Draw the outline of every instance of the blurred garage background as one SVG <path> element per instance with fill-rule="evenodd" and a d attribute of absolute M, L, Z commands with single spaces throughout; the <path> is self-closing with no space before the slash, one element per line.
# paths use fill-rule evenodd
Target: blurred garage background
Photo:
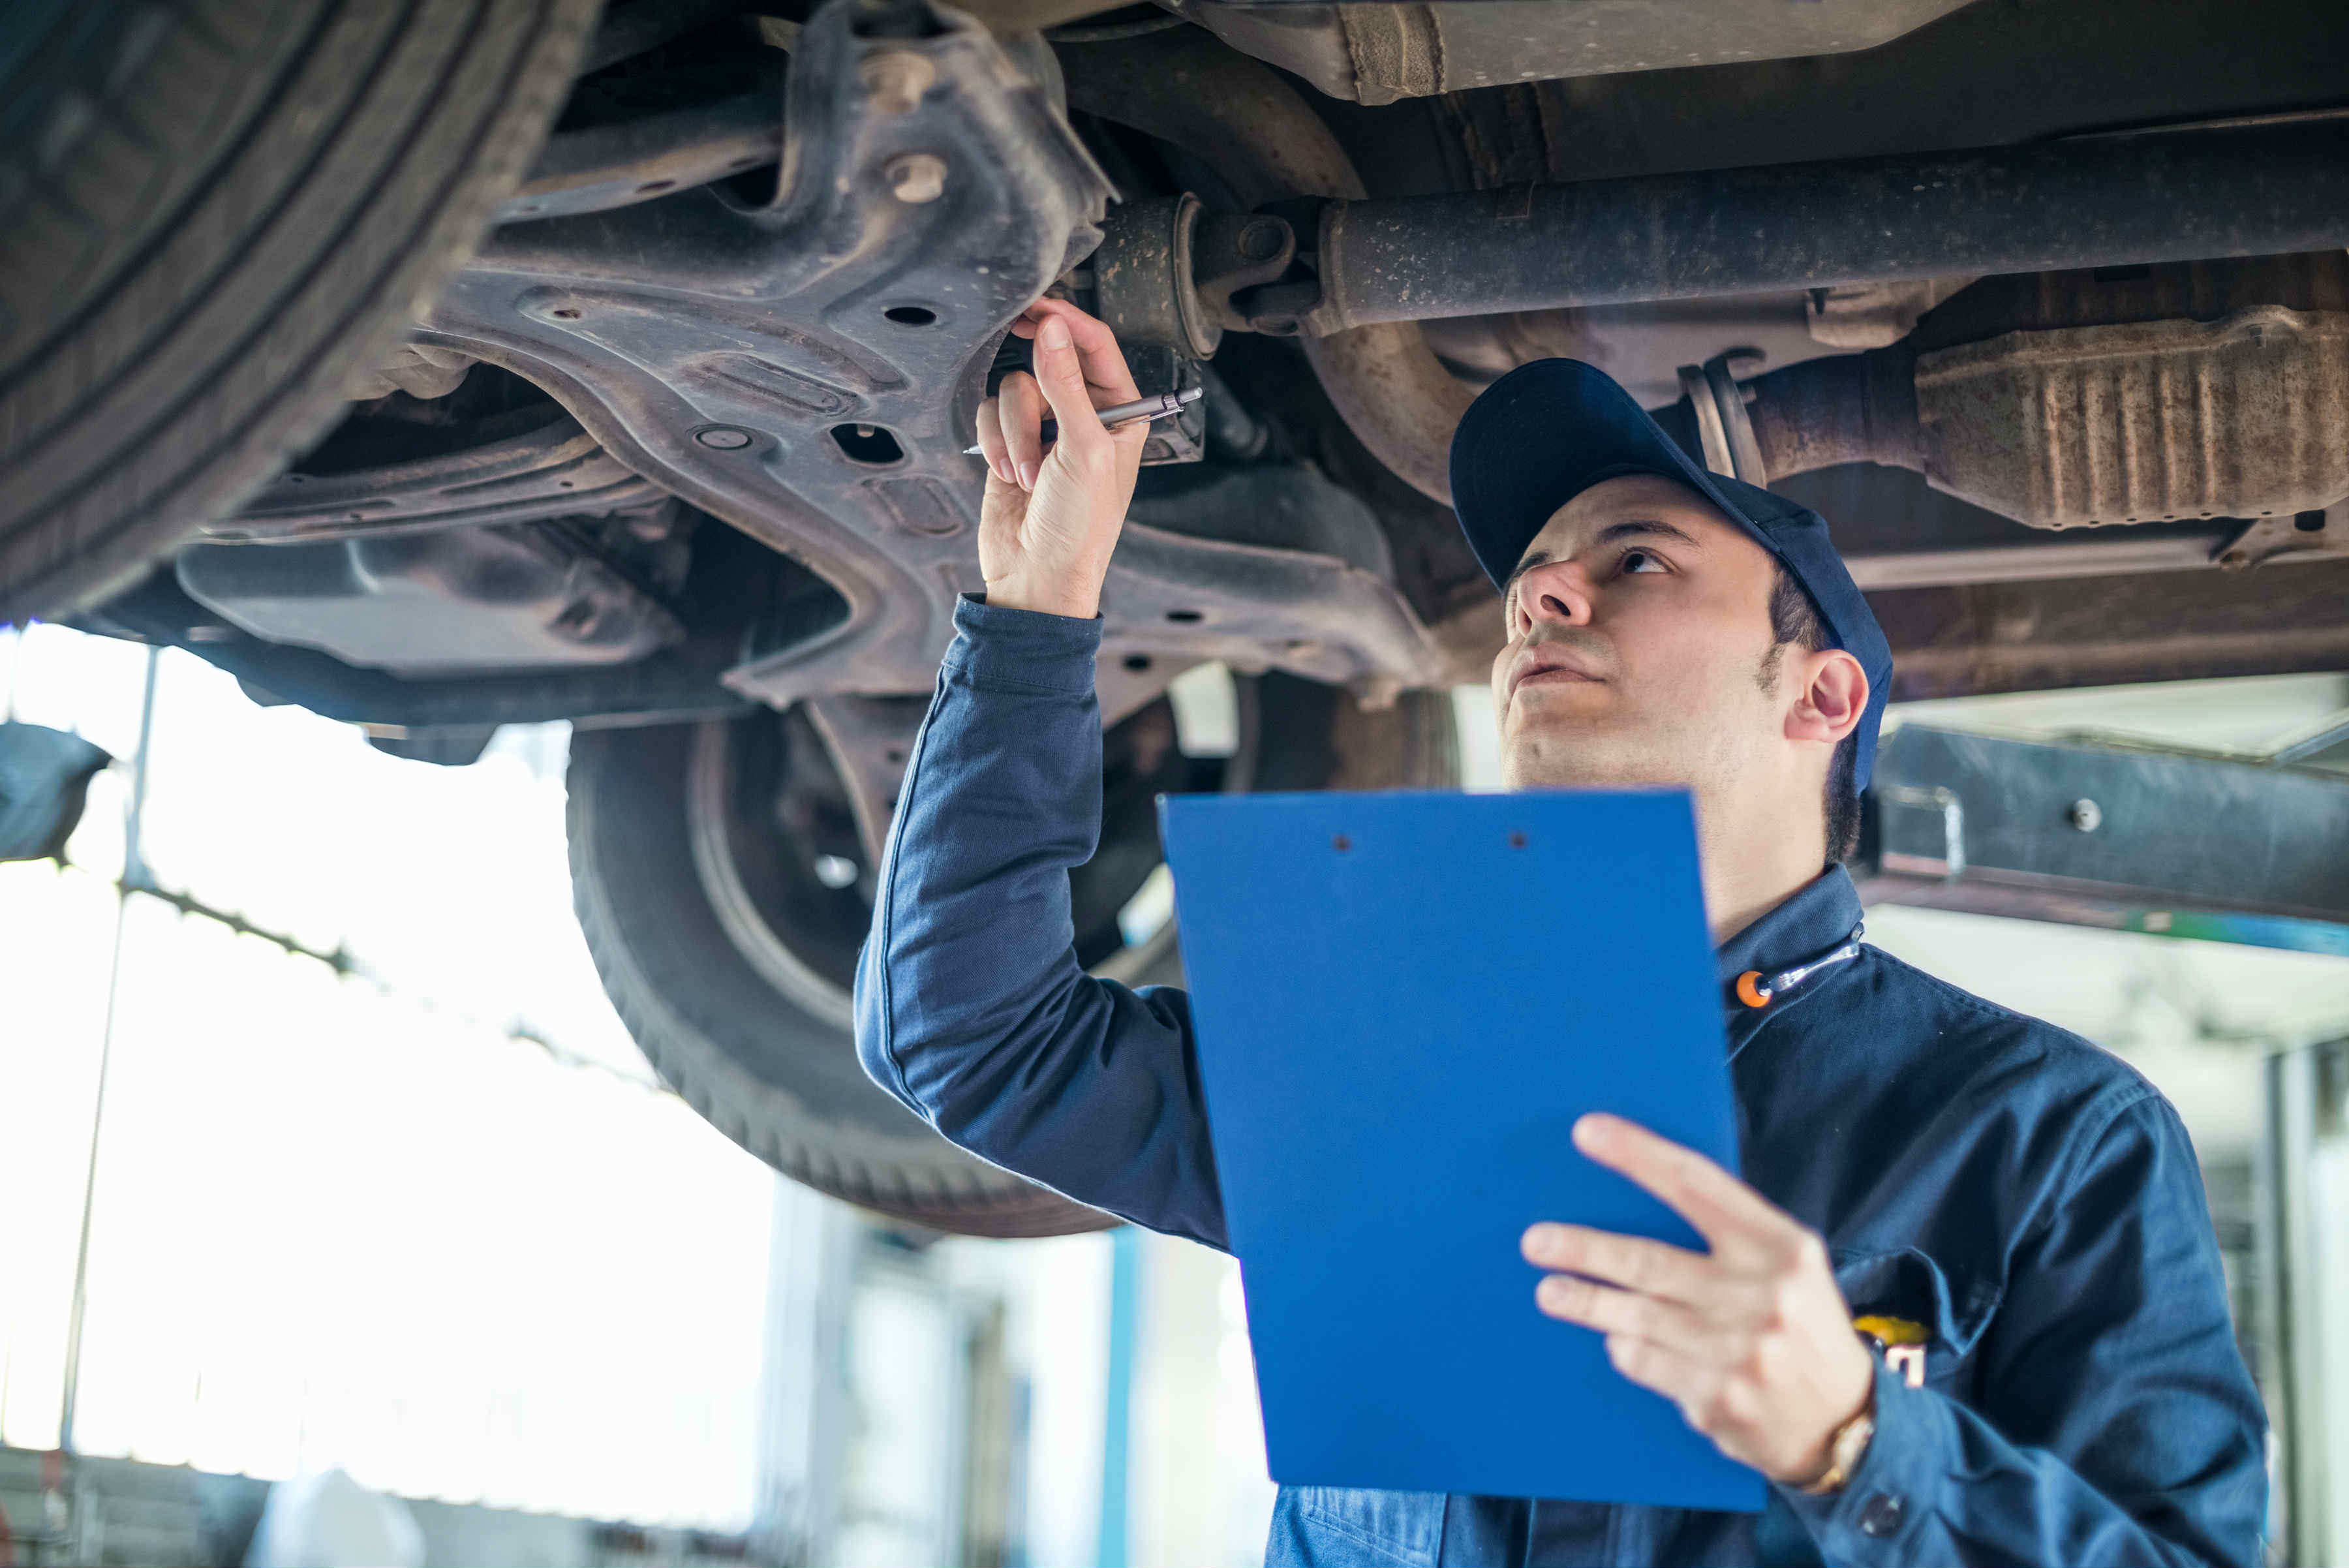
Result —
<path fill-rule="evenodd" d="M 0 633 L 0 717 L 78 732 L 114 755 L 61 859 L 0 867 L 0 1564 L 413 1562 L 446 1565 L 749 1563 L 867 1568 L 1208 1568 L 1259 1563 L 1270 1502 L 1236 1269 L 1218 1254 L 1130 1230 L 1038 1242 L 941 1239 L 879 1222 L 781 1179 L 662 1089 L 607 1004 L 567 905 L 561 725 L 506 729 L 478 764 L 450 769 L 387 756 L 349 726 L 249 701 L 230 677 L 191 657 L 42 627 Z M 2349 1562 L 2349 952 L 2289 951 L 1879 907 L 1871 940 L 1951 981 L 2080 1032 L 2137 1064 L 2178 1104 L 2199 1147 L 2245 1345 L 2273 1416 L 2278 1537 L 2305 1542 L 2299 1563 Z M 1912 704 L 1893 717 L 2025 735 L 2098 734 L 2264 757 L 2349 711 L 2349 677 L 2298 676 Z M 1470 787 L 1491 787 L 1497 771 L 1488 693 L 1464 688 L 1456 704 Z"/>

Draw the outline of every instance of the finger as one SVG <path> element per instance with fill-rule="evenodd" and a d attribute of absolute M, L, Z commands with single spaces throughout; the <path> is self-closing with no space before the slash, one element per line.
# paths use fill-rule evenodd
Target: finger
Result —
<path fill-rule="evenodd" d="M 1033 378 L 1024 371 L 1014 370 L 1003 378 L 999 389 L 999 416 L 1008 455 L 1015 472 L 1015 481 L 1024 489 L 1032 490 L 1044 452 L 1041 432 L 1043 399 Z"/>
<path fill-rule="evenodd" d="M 1609 1334 L 1605 1343 L 1610 1365 L 1627 1379 L 1671 1398 L 1684 1411 L 1709 1407 L 1723 1375 L 1717 1368 L 1658 1341 L 1624 1334 Z"/>
<path fill-rule="evenodd" d="M 1584 1155 L 1634 1181 L 1682 1216 L 1715 1247 L 1742 1242 L 1770 1244 L 1782 1241 L 1795 1222 L 1746 1185 L 1702 1155 L 1622 1118 L 1599 1112 L 1578 1117 L 1572 1132 L 1575 1143 Z"/>
<path fill-rule="evenodd" d="M 1718 1361 L 1721 1334 L 1694 1313 L 1680 1303 L 1615 1288 L 1574 1275 L 1555 1274 L 1545 1277 L 1536 1288 L 1536 1303 L 1544 1314 L 1615 1335 L 1655 1341 L 1691 1356 Z"/>
<path fill-rule="evenodd" d="M 1672 1301 L 1700 1304 L 1718 1293 L 1718 1266 L 1706 1256 L 1662 1242 L 1575 1225 L 1544 1222 L 1529 1227 L 1521 1240 L 1521 1253 L 1528 1262 L 1545 1269 L 1590 1277 L 1621 1288 Z"/>
<path fill-rule="evenodd" d="M 993 476 L 1003 483 L 1017 484 L 1016 472 L 1011 467 L 1001 427 L 997 398 L 988 398 L 980 403 L 977 416 L 978 443 Z"/>
<path fill-rule="evenodd" d="M 1040 323 L 1031 357 L 1037 381 L 1060 426 L 1055 442 L 1074 455 L 1086 453 L 1109 445 L 1108 432 L 1097 416 L 1094 397 L 1088 384 L 1068 326 L 1058 313 L 1047 315 Z"/>
<path fill-rule="evenodd" d="M 1065 300 L 1040 299 L 1030 310 L 1041 343 L 1041 325 L 1047 318 L 1059 320 L 1069 334 L 1081 377 L 1092 393 L 1091 401 L 1095 408 L 1135 400 L 1140 397 L 1129 367 L 1110 327 Z"/>

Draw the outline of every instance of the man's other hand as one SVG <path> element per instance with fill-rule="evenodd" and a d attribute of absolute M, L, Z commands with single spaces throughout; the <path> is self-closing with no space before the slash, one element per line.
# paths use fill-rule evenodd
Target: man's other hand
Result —
<path fill-rule="evenodd" d="M 977 420 L 978 441 L 990 471 L 980 511 L 979 557 L 989 604 L 1088 619 L 1098 612 L 1100 591 L 1133 489 L 1150 425 L 1141 420 L 1106 430 L 1093 410 L 1140 397 L 1110 327 L 1063 300 L 1040 300 L 1011 325 L 1014 334 L 1032 339 L 1034 374 L 1017 369 L 1002 377 L 997 396 L 981 402 Z M 1048 410 L 1059 426 L 1053 444 L 1046 450 L 1040 429 Z"/>
<path fill-rule="evenodd" d="M 1592 1113 L 1576 1122 L 1574 1142 L 1586 1156 L 1633 1180 L 1682 1216 L 1710 1243 L 1709 1254 L 1576 1225 L 1541 1222 L 1527 1229 L 1520 1244 L 1526 1261 L 1550 1272 L 1536 1287 L 1541 1312 L 1603 1333 L 1610 1361 L 1625 1376 L 1670 1398 L 1725 1454 L 1785 1484 L 1804 1485 L 1826 1473 L 1830 1438 L 1872 1398 L 1873 1359 L 1857 1337 L 1821 1238 L 1703 1156 L 1617 1116 Z"/>

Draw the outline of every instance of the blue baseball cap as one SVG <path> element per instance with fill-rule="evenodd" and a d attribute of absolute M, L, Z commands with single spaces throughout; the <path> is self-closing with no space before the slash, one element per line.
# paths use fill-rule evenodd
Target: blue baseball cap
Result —
<path fill-rule="evenodd" d="M 1560 506 L 1596 483 L 1628 472 L 1649 472 L 1683 483 L 1715 505 L 1777 559 L 1810 598 L 1833 644 L 1856 657 L 1869 680 L 1869 694 L 1855 737 L 1854 789 L 1864 789 L 1871 775 L 1879 724 L 1891 684 L 1892 660 L 1888 640 L 1816 514 L 1767 490 L 1707 471 L 1609 376 L 1579 359 L 1554 358 L 1527 362 L 1502 377 L 1476 397 L 1460 421 L 1451 443 L 1449 469 L 1454 508 L 1471 548 L 1497 589 L 1515 568 L 1526 546 Z"/>

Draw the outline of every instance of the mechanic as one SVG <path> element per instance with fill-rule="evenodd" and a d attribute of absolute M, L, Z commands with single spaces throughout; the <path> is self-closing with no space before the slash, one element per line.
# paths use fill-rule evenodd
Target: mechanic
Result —
<path fill-rule="evenodd" d="M 1588 365 L 1552 358 L 1517 368 L 1479 396 L 1453 441 L 1454 504 L 1476 556 L 1502 590 L 1507 638 L 1492 673 L 1509 786 L 1674 784 L 1692 790 L 1725 1009 L 1745 1179 L 1621 1119 L 1585 1116 L 1559 1158 L 1592 1158 L 1656 1193 L 1708 1241 L 1705 1253 L 1547 1221 L 1524 1233 L 1530 1309 L 1604 1334 L 1612 1363 L 1774 1484 L 1761 1515 L 1514 1499 L 1283 1488 L 1267 1559 L 1274 1564 L 2030 1564 L 2255 1563 L 2266 1498 L 2263 1416 L 2237 1347 L 2194 1150 L 2172 1106 L 2128 1066 L 2081 1039 L 1965 994 L 1857 940 L 1862 909 L 1846 870 L 1891 670 L 1888 645 L 1815 513 L 1697 467 L 1622 389 Z M 950 1139 L 988 1160 L 1145 1227 L 1225 1248 L 1226 1230 L 1184 992 L 1090 979 L 1075 957 L 1067 873 L 1095 850 L 1102 741 L 1093 687 L 1100 590 L 1135 479 L 1145 425 L 1104 429 L 1091 411 L 1137 395 L 1110 330 L 1068 304 L 1045 300 L 1021 318 L 1037 371 L 1009 376 L 978 417 L 988 466 L 979 542 L 985 594 L 966 596 L 906 775 L 855 988 L 858 1050 L 874 1078 Z M 1332 1301 L 1372 1289 L 1385 1259 L 1364 1255 L 1359 1278 L 1329 1281 Z M 1524 1004 L 1571 997 L 1573 953 Z M 1047 452 L 1039 433 L 1048 404 L 1061 434 Z"/>

